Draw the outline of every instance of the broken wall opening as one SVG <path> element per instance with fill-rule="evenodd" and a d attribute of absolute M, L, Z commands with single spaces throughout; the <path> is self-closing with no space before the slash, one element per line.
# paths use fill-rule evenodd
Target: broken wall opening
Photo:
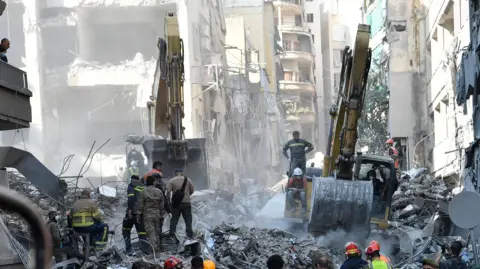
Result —
<path fill-rule="evenodd" d="M 160 14 L 158 14 L 158 9 L 152 8 L 147 9 L 143 8 L 134 8 L 124 9 L 111 8 L 107 9 L 80 9 L 78 25 L 79 23 L 80 56 L 87 61 L 94 61 L 100 64 L 105 64 L 109 63 L 118 64 L 128 59 L 133 59 L 136 53 L 141 53 L 146 61 L 156 57 L 157 51 L 156 45 L 158 37 L 159 29 L 163 27 L 163 23 L 160 23 Z"/>
<path fill-rule="evenodd" d="M 71 64 L 75 59 L 78 54 L 77 28 L 73 26 L 66 26 L 62 27 L 47 27 L 42 29 L 42 46 L 44 55 L 46 55 L 46 58 L 44 62 L 47 68 L 52 68 L 64 66 Z"/>

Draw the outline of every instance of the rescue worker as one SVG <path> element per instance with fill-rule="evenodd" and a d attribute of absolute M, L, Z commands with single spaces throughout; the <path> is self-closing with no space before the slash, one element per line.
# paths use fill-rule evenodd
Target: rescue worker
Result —
<path fill-rule="evenodd" d="M 204 269 L 216 269 L 216 266 L 214 262 L 210 260 L 205 260 L 203 264 Z"/>
<path fill-rule="evenodd" d="M 78 200 L 73 204 L 72 211 L 72 226 L 74 230 L 80 233 L 89 233 L 92 238 L 93 236 L 93 244 L 95 249 L 101 251 L 106 247 L 108 236 L 109 229 L 108 225 L 104 222 L 98 207 L 93 200 L 90 199 L 90 191 L 86 189 L 82 190 L 81 194 Z"/>
<path fill-rule="evenodd" d="M 374 212 L 379 213 L 383 211 L 383 200 L 385 196 L 387 189 L 387 184 L 386 184 L 378 178 L 375 170 L 371 168 L 367 173 L 368 180 L 372 182 L 373 186 L 374 193 L 373 194 L 373 200 L 374 204 L 373 206 Z"/>
<path fill-rule="evenodd" d="M 293 170 L 293 176 L 289 180 L 287 186 L 287 198 L 289 205 L 291 211 L 295 210 L 295 198 L 300 198 L 302 206 L 302 210 L 305 215 L 306 211 L 306 205 L 307 207 L 306 198 L 307 180 L 303 175 L 303 171 L 298 167 Z"/>
<path fill-rule="evenodd" d="M 140 172 L 144 172 L 145 166 L 145 159 L 143 155 L 134 147 L 132 147 L 128 153 L 126 158 L 127 164 L 131 166 L 133 164 L 131 163 L 136 163 L 138 169 L 141 170 L 135 175 L 140 175 Z"/>
<path fill-rule="evenodd" d="M 183 268 L 183 261 L 177 258 L 172 256 L 172 257 L 167 258 L 164 263 L 164 269 L 179 269 Z"/>
<path fill-rule="evenodd" d="M 390 266 L 394 267 L 393 266 L 391 262 L 390 258 L 382 254 L 380 250 L 381 250 L 380 243 L 378 241 L 374 240 L 372 240 L 369 244 L 369 246 L 373 245 L 377 248 L 378 248 L 380 254 L 380 258 L 381 260 L 387 262 Z"/>
<path fill-rule="evenodd" d="M 463 248 L 462 244 L 463 243 L 459 241 L 456 241 L 452 242 L 449 249 L 450 251 L 443 257 L 446 258 L 441 260 L 439 266 L 440 269 L 465 269 L 467 268 L 467 264 L 466 262 L 462 260 L 460 256 Z"/>
<path fill-rule="evenodd" d="M 348 242 L 345 246 L 345 253 L 346 259 L 342 265 L 341 265 L 340 269 L 355 269 L 364 268 L 368 266 L 368 262 L 363 259 L 362 260 L 362 256 L 361 251 L 357 244 L 353 242 Z"/>
<path fill-rule="evenodd" d="M 162 162 L 158 161 L 155 161 L 153 164 L 152 169 L 145 174 L 143 178 L 144 183 L 145 182 L 148 176 L 153 176 L 155 179 L 155 186 L 165 191 L 165 184 L 163 181 Z"/>
<path fill-rule="evenodd" d="M 138 236 L 140 240 L 140 247 L 143 251 L 148 249 L 146 242 L 146 233 L 144 225 L 141 218 L 141 212 L 139 208 L 140 200 L 140 196 L 145 188 L 140 179 L 138 175 L 131 175 L 131 181 L 127 188 L 127 198 L 128 198 L 126 214 L 123 223 L 122 235 L 124 239 L 126 251 L 129 255 L 133 254 L 133 250 L 131 246 L 131 231 L 134 225 L 137 232 Z"/>
<path fill-rule="evenodd" d="M 196 256 L 192 258 L 191 263 L 191 269 L 203 269 L 204 267 L 204 262 L 203 258 L 199 256 Z"/>
<path fill-rule="evenodd" d="M 171 205 L 172 217 L 170 223 L 170 236 L 175 238 L 176 227 L 181 214 L 185 222 L 186 228 L 186 235 L 189 239 L 193 237 L 193 233 L 192 222 L 193 220 L 191 203 L 190 197 L 194 192 L 194 187 L 192 181 L 183 175 L 183 169 L 175 169 L 175 177 L 169 180 L 167 184 L 167 197 L 172 197 Z M 183 193 L 183 198 L 179 204 L 174 201 L 176 193 Z"/>
<path fill-rule="evenodd" d="M 155 252 L 160 252 L 162 249 L 162 231 L 164 216 L 166 212 L 164 206 L 164 196 L 162 191 L 154 186 L 155 180 L 154 176 L 148 176 L 146 182 L 147 188 L 141 193 L 140 204 L 140 213 L 142 214 L 145 227 L 147 233 L 148 241 L 153 247 Z"/>
<path fill-rule="evenodd" d="M 422 261 L 423 269 L 438 269 L 440 268 L 439 264 L 435 260 L 429 259 L 423 259 Z"/>
<path fill-rule="evenodd" d="M 62 240 L 59 228 L 57 222 L 57 215 L 55 211 L 51 211 L 48 213 L 47 220 L 47 227 L 50 232 L 52 236 L 52 253 L 55 258 L 55 262 L 58 263 L 63 261 L 63 252 L 61 251 L 62 245 Z"/>
<path fill-rule="evenodd" d="M 310 152 L 314 149 L 313 145 L 309 142 L 300 138 L 300 134 L 298 131 L 294 131 L 292 135 L 293 135 L 293 139 L 289 141 L 284 145 L 283 149 L 283 153 L 286 158 L 290 160 L 289 176 L 291 176 L 291 172 L 296 168 L 299 167 L 302 171 L 306 171 L 306 153 Z M 289 158 L 287 151 L 290 150 L 290 156 Z"/>
<path fill-rule="evenodd" d="M 370 244 L 365 251 L 367 258 L 368 264 L 368 268 L 371 269 L 393 269 L 393 267 L 387 262 L 381 259 L 381 257 L 379 249 L 377 244 Z"/>
<path fill-rule="evenodd" d="M 128 167 L 129 175 L 131 176 L 136 175 L 137 177 L 140 173 L 140 170 L 138 166 L 136 161 L 132 161 L 130 164 L 129 169 Z"/>
<path fill-rule="evenodd" d="M 395 146 L 394 148 L 394 140 L 390 138 L 386 141 L 387 151 L 388 149 L 388 154 L 394 161 L 395 167 L 398 171 L 399 167 L 399 152 Z"/>

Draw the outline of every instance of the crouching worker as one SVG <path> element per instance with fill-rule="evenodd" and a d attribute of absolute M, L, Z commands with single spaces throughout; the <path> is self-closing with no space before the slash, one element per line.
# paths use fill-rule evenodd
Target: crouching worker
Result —
<path fill-rule="evenodd" d="M 90 190 L 83 190 L 78 200 L 73 204 L 72 213 L 72 226 L 75 231 L 81 233 L 89 233 L 91 238 L 93 238 L 93 244 L 95 249 L 99 251 L 103 251 L 106 246 L 108 238 L 109 227 L 104 222 L 98 207 L 93 200 L 90 199 Z"/>
<path fill-rule="evenodd" d="M 302 210 L 305 215 L 306 209 L 306 196 L 307 182 L 305 178 L 301 169 L 297 167 L 294 169 L 292 178 L 289 179 L 287 187 L 287 198 L 291 211 L 295 211 L 295 198 L 300 198 L 302 206 Z"/>

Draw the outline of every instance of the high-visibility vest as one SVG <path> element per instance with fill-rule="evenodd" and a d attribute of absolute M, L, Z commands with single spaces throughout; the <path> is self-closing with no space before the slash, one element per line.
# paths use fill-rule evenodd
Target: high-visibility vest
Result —
<path fill-rule="evenodd" d="M 100 216 L 100 212 L 98 211 L 94 213 L 88 212 L 77 212 L 73 213 L 72 218 L 72 227 L 87 227 L 93 225 L 95 222 L 94 217 Z"/>
<path fill-rule="evenodd" d="M 394 154 L 390 155 L 394 160 L 394 164 L 396 169 L 400 168 L 399 167 L 399 162 L 398 157 L 399 153 L 397 149 L 394 147 L 390 147 L 389 150 L 391 149 L 394 152 L 392 153 Z"/>
<path fill-rule="evenodd" d="M 375 260 L 373 261 L 369 261 L 368 264 L 368 268 L 371 269 L 393 269 L 393 268 L 389 263 L 382 260 Z"/>
<path fill-rule="evenodd" d="M 135 175 L 139 175 L 139 168 L 137 167 L 136 166 L 134 170 L 131 166 L 129 169 L 131 176 Z"/>

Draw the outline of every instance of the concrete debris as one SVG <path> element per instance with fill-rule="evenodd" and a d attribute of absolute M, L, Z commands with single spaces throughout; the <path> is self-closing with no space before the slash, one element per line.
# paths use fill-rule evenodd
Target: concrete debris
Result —
<path fill-rule="evenodd" d="M 141 53 L 137 53 L 132 61 L 129 60 L 123 61 L 119 64 L 100 64 L 96 62 L 89 62 L 85 61 L 80 58 L 76 58 L 70 66 L 68 73 L 68 77 L 74 77 L 76 73 L 83 71 L 94 70 L 100 70 L 108 73 L 112 72 L 116 72 L 133 71 L 139 74 L 147 76 L 148 74 L 153 73 L 156 67 L 156 60 L 152 58 L 151 60 L 145 61 Z"/>
<path fill-rule="evenodd" d="M 76 13 L 75 12 L 71 12 L 71 13 L 67 15 L 63 14 L 60 14 L 56 16 L 42 19 L 38 23 L 40 27 L 44 27 L 65 26 L 76 26 L 78 17 Z"/>
<path fill-rule="evenodd" d="M 331 258 L 333 263 L 338 266 L 342 262 L 338 254 L 329 249 L 318 247 L 315 240 L 311 237 L 301 239 L 284 231 L 275 229 L 262 229 L 242 227 L 235 227 L 227 224 L 223 224 L 218 226 L 211 231 L 211 236 L 207 238 L 207 247 L 213 254 L 217 262 L 226 267 L 234 266 L 237 268 L 264 268 L 268 257 L 274 254 L 282 255 L 287 264 L 285 268 L 309 268 L 315 260 L 322 256 L 326 256 Z"/>
<path fill-rule="evenodd" d="M 130 134 L 125 137 L 125 141 L 128 143 L 139 145 L 143 144 L 145 141 L 150 140 L 159 139 L 163 139 L 163 137 L 162 136 L 147 134 Z"/>
<path fill-rule="evenodd" d="M 394 220 L 400 222 L 401 224 L 411 226 L 416 228 L 423 229 L 428 223 L 431 217 L 438 211 L 444 210 L 447 206 L 446 202 L 453 198 L 452 191 L 445 184 L 443 180 L 434 178 L 430 175 L 426 174 L 426 169 L 415 169 L 403 175 L 398 188 L 393 195 L 391 206 Z"/>

